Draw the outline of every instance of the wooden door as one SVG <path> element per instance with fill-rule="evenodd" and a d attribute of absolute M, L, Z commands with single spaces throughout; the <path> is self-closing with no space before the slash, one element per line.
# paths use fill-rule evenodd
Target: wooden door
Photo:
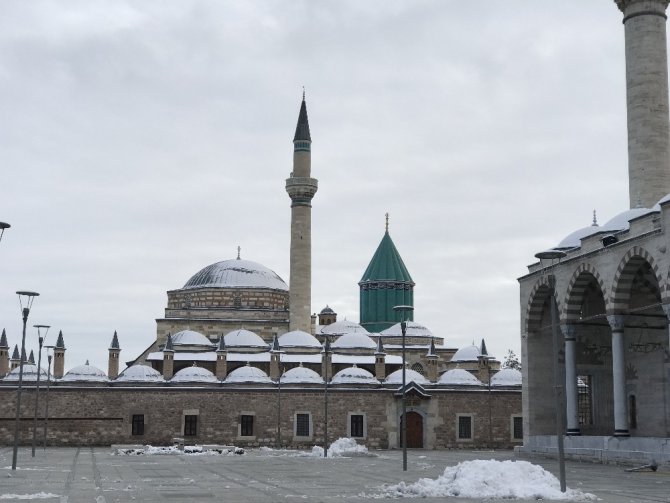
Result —
<path fill-rule="evenodd" d="M 418 412 L 407 412 L 407 429 L 406 433 L 407 437 L 407 448 L 423 448 L 423 418 Z"/>

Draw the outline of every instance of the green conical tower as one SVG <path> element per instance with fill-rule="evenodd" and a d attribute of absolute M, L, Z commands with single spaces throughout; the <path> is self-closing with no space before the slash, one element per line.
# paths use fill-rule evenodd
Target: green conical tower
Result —
<path fill-rule="evenodd" d="M 408 271 L 388 232 L 388 213 L 386 219 L 386 231 L 363 276 L 359 283 L 360 291 L 360 324 L 371 332 L 380 332 L 401 321 L 404 315 L 408 321 L 413 321 L 413 312 L 405 313 L 393 310 L 393 306 L 404 305 L 413 306 L 413 288 L 415 284 Z"/>

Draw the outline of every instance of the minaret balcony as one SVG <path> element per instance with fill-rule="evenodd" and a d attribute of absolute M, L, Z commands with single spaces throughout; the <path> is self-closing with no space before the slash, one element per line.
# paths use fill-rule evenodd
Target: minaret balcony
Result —
<path fill-rule="evenodd" d="M 294 203 L 304 202 L 309 203 L 314 196 L 318 189 L 318 183 L 317 179 L 305 177 L 291 177 L 286 180 L 286 191 Z"/>

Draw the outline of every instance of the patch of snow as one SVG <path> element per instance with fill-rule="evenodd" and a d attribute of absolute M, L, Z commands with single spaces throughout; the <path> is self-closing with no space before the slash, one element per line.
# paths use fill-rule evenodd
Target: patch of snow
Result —
<path fill-rule="evenodd" d="M 581 239 L 582 239 L 601 231 L 600 227 L 596 224 L 581 228 L 571 233 L 562 240 L 559 243 L 555 248 L 560 250 L 567 249 L 577 248 L 581 247 Z"/>
<path fill-rule="evenodd" d="M 60 380 L 62 382 L 73 382 L 77 381 L 94 382 L 107 382 L 109 380 L 105 373 L 100 369 L 91 365 L 86 364 L 84 365 L 76 366 L 69 370 Z"/>
<path fill-rule="evenodd" d="M 425 377 L 418 372 L 414 370 L 410 369 L 405 369 L 405 382 L 407 383 L 414 382 L 422 385 L 431 383 Z M 386 384 L 402 384 L 402 368 L 391 373 L 384 382 Z"/>
<path fill-rule="evenodd" d="M 183 289 L 196 288 L 267 288 L 278 290 L 288 291 L 288 285 L 273 271 L 258 263 L 247 260 L 233 259 L 214 263 L 204 268 L 190 278 L 184 286 Z"/>
<path fill-rule="evenodd" d="M 406 337 L 433 337 L 432 332 L 426 327 L 416 322 L 412 321 L 406 321 Z M 396 323 L 396 324 L 382 331 L 380 335 L 387 336 L 393 336 L 402 337 L 401 323 Z"/>
<path fill-rule="evenodd" d="M 328 449 L 328 457 L 344 457 L 367 456 L 374 456 L 368 450 L 365 445 L 360 445 L 352 438 L 343 437 L 338 439 L 331 443 Z M 311 457 L 324 457 L 324 449 L 320 446 L 314 446 L 310 454 Z"/>
<path fill-rule="evenodd" d="M 281 384 L 300 383 L 306 383 L 323 384 L 324 382 L 323 378 L 318 373 L 311 369 L 300 366 L 291 369 L 287 371 L 282 375 L 280 380 Z"/>
<path fill-rule="evenodd" d="M 26 362 L 24 362 L 23 366 L 23 370 L 22 381 L 37 381 L 37 365 Z M 18 365 L 17 367 L 11 370 L 4 378 L 4 380 L 9 381 L 18 381 L 20 369 Z M 40 381 L 44 380 L 45 382 L 47 379 L 47 372 L 42 368 L 40 372 Z"/>
<path fill-rule="evenodd" d="M 376 349 L 377 345 L 373 339 L 364 333 L 349 333 L 340 336 L 331 346 L 333 350 L 344 349 Z"/>
<path fill-rule="evenodd" d="M 461 348 L 455 352 L 451 359 L 451 362 L 456 362 L 477 361 L 481 353 L 479 347 L 472 345 Z"/>
<path fill-rule="evenodd" d="M 133 455 L 200 455 L 208 456 L 221 455 L 240 455 L 245 453 L 244 449 L 237 447 L 224 447 L 218 448 L 214 447 L 205 449 L 201 446 L 197 445 L 189 446 L 184 446 L 183 451 L 176 446 L 155 446 L 147 445 L 143 447 L 118 448 L 111 454 L 116 455 L 124 455 L 128 456 Z"/>
<path fill-rule="evenodd" d="M 43 499 L 60 498 L 60 496 L 52 493 L 38 492 L 40 493 L 26 494 L 14 494 L 8 493 L 4 494 L 0 494 L 0 500 L 4 499 L 9 500 L 22 500 Z"/>
<path fill-rule="evenodd" d="M 185 330 L 175 333 L 172 337 L 172 345 L 187 345 L 200 346 L 211 347 L 215 346 L 206 336 L 196 331 L 190 330 Z"/>
<path fill-rule="evenodd" d="M 475 376 L 466 370 L 457 368 L 449 370 L 443 373 L 438 381 L 438 384 L 459 385 L 484 385 Z"/>
<path fill-rule="evenodd" d="M 180 370 L 176 373 L 174 375 L 170 381 L 174 383 L 189 382 L 197 382 L 214 383 L 218 382 L 216 376 L 210 371 L 202 367 L 192 366 Z"/>
<path fill-rule="evenodd" d="M 353 333 L 357 333 L 368 334 L 369 332 L 359 324 L 351 321 L 346 320 L 342 320 L 322 327 L 320 332 L 321 334 L 336 335 L 341 335 Z"/>
<path fill-rule="evenodd" d="M 336 373 L 333 377 L 331 381 L 332 384 L 381 384 L 368 370 L 354 366 L 352 367 L 346 368 Z"/>
<path fill-rule="evenodd" d="M 591 501 L 597 499 L 595 495 L 568 488 L 564 494 L 560 490 L 560 483 L 556 477 L 541 467 L 525 461 L 474 460 L 462 462 L 455 466 L 446 468 L 443 474 L 436 479 L 423 478 L 414 483 L 409 484 L 404 482 L 398 484 L 382 487 L 382 495 L 372 497 L 453 497 L 473 498 L 530 499 L 536 500 L 543 499 L 571 501 Z"/>
<path fill-rule="evenodd" d="M 149 366 L 140 364 L 136 364 L 125 369 L 122 374 L 120 374 L 116 380 L 123 382 L 163 382 L 164 379 L 161 373 Z"/>
<path fill-rule="evenodd" d="M 238 368 L 229 373 L 224 382 L 229 383 L 258 383 L 269 384 L 273 382 L 267 374 L 262 369 L 248 365 Z"/>
<path fill-rule="evenodd" d="M 600 232 L 612 232 L 626 230 L 630 228 L 630 221 L 641 216 L 658 211 L 658 210 L 646 208 L 632 208 L 617 215 L 611 219 L 600 228 Z"/>
<path fill-rule="evenodd" d="M 522 375 L 520 371 L 515 369 L 509 368 L 499 370 L 495 375 L 491 376 L 491 386 L 520 386 L 522 383 Z"/>
<path fill-rule="evenodd" d="M 269 346 L 260 336 L 253 332 L 245 329 L 239 329 L 230 332 L 223 337 L 227 348 L 245 347 L 264 348 L 269 350 Z"/>
<path fill-rule="evenodd" d="M 286 348 L 298 347 L 303 348 L 322 348 L 321 343 L 312 335 L 306 332 L 298 330 L 296 330 L 282 334 L 278 339 L 279 347 Z"/>

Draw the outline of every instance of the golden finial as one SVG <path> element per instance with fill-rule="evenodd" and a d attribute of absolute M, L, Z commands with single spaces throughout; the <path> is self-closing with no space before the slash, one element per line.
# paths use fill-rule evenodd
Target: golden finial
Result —
<path fill-rule="evenodd" d="M 240 260 L 241 258 L 240 254 L 241 252 L 241 248 L 239 245 L 237 248 L 237 260 Z"/>
<path fill-rule="evenodd" d="M 389 214 L 388 211 L 385 215 L 385 229 L 386 233 L 388 233 L 389 227 Z"/>

